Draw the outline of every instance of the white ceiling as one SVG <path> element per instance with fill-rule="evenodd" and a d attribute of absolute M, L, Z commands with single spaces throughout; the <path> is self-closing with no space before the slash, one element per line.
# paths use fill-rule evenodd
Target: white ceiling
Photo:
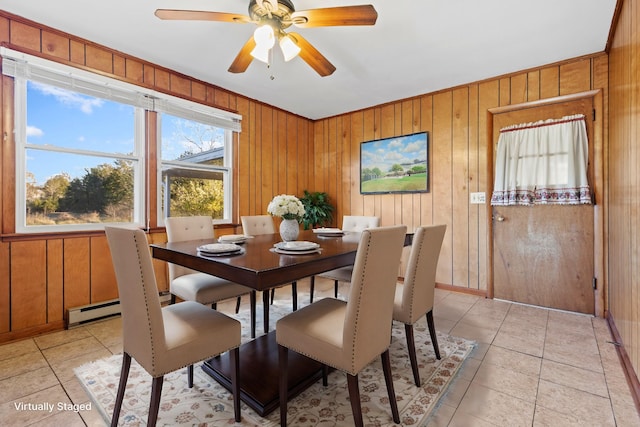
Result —
<path fill-rule="evenodd" d="M 3 10 L 157 64 L 311 119 L 323 118 L 376 105 L 575 57 L 604 51 L 617 0 L 292 0 L 297 10 L 373 3 L 378 13 L 376 26 L 301 28 L 297 30 L 338 68 L 330 77 L 320 77 L 299 57 L 285 64 L 278 51 L 270 68 L 255 59 L 244 74 L 232 74 L 227 71 L 239 50 L 254 32 L 255 25 L 217 22 L 180 21 L 164 21 L 153 16 L 156 8 L 199 10 L 247 14 L 248 0 L 0 0 L 0 6 Z"/>

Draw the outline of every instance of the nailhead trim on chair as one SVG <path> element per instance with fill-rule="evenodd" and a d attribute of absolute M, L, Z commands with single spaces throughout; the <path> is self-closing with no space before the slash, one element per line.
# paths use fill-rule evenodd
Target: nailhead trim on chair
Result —
<path fill-rule="evenodd" d="M 351 374 L 356 376 L 355 368 L 354 370 L 356 357 L 355 344 L 355 338 L 358 334 L 357 335 L 358 324 L 357 320 L 354 326 L 354 331 L 352 341 L 352 346 L 355 350 L 352 352 L 351 369 Z M 360 286 L 359 289 L 360 289 L 358 297 L 358 303 L 356 319 L 358 319 L 359 319 L 360 308 L 361 298 L 364 286 Z M 366 256 L 364 256 L 365 262 L 368 262 L 371 245 L 371 237 L 369 234 L 369 238 L 366 249 Z M 366 271 L 366 263 L 361 271 Z M 362 276 L 360 281 L 364 282 L 364 276 Z"/>
<path fill-rule="evenodd" d="M 415 281 L 417 266 L 420 265 L 420 257 L 422 254 L 422 248 L 425 243 L 425 241 L 424 236 L 421 240 L 420 247 L 419 245 L 418 251 L 418 255 L 412 272 L 413 280 Z M 412 301 L 415 296 L 415 294 L 416 286 L 412 286 Z M 412 319 L 413 317 L 413 304 L 409 313 L 409 317 Z M 411 251 L 415 250 L 412 247 Z"/>
<path fill-rule="evenodd" d="M 152 365 L 155 373 L 156 360 L 155 355 L 156 354 L 153 343 L 156 341 L 153 338 L 153 330 L 150 323 L 148 323 L 148 327 L 151 338 L 150 342 L 151 346 L 151 351 Z M 136 249 L 138 256 L 139 270 L 142 274 L 143 268 L 141 260 L 141 255 L 138 249 L 139 245 L 137 244 L 139 243 L 135 235 L 133 235 L 134 240 Z M 145 300 L 145 309 L 147 313 L 147 321 L 149 322 L 150 317 L 149 302 L 147 298 L 146 292 L 143 292 Z M 141 274 L 140 281 L 141 283 L 145 283 L 143 277 Z"/>

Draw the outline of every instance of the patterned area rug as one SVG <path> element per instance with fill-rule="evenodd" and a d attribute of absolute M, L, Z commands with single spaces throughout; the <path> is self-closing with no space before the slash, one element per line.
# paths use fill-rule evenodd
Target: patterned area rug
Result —
<path fill-rule="evenodd" d="M 415 387 L 406 348 L 403 324 L 394 324 L 390 351 L 394 384 L 402 425 L 413 426 L 425 425 L 442 396 L 475 346 L 474 342 L 437 332 L 441 359 L 435 357 L 424 318 L 414 326 L 422 388 Z M 233 425 L 271 427 L 280 425 L 278 409 L 263 419 L 243 403 L 241 423 L 234 423 L 231 395 L 196 365 L 193 389 L 187 387 L 186 369 L 165 376 L 162 394 L 158 425 L 173 426 L 210 426 Z M 348 393 L 346 374 L 335 371 L 330 374 L 328 387 L 323 387 L 320 380 L 288 403 L 289 426 L 336 426 L 353 425 Z M 75 368 L 76 375 L 105 419 L 110 422 L 119 379 L 122 355 L 116 355 Z M 362 409 L 365 425 L 374 426 L 393 425 L 381 364 L 379 358 L 359 374 Z M 129 426 L 146 425 L 151 387 L 151 378 L 134 360 L 132 364 L 119 424 Z M 291 303 L 280 299 L 271 306 L 270 315 L 273 330 L 276 319 L 291 311 Z M 248 340 L 249 312 L 243 309 L 236 317 L 243 322 L 243 341 Z M 258 304 L 257 319 L 262 319 L 261 304 Z"/>

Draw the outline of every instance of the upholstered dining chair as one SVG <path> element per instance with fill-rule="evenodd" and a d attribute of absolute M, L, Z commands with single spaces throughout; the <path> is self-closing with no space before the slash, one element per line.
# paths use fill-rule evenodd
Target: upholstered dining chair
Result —
<path fill-rule="evenodd" d="M 397 283 L 394 301 L 393 314 L 394 320 L 405 324 L 406 342 L 415 383 L 419 388 L 421 383 L 418 368 L 413 330 L 413 326 L 421 316 L 425 315 L 436 358 L 441 359 L 436 334 L 433 316 L 435 281 L 437 265 L 446 229 L 446 225 L 419 226 L 415 231 L 406 269 L 404 283 Z"/>
<path fill-rule="evenodd" d="M 355 216 L 345 215 L 343 218 L 342 230 L 348 232 L 361 232 L 366 229 L 379 227 L 380 222 L 380 218 L 376 216 Z M 318 276 L 332 280 L 334 280 L 334 298 L 338 297 L 339 282 L 350 282 L 353 266 L 347 266 L 329 271 L 318 275 Z M 310 303 L 313 303 L 315 284 L 315 276 L 312 276 L 310 280 Z"/>
<path fill-rule="evenodd" d="M 248 236 L 252 236 L 277 233 L 272 215 L 254 215 L 252 216 L 241 216 L 241 221 L 244 235 Z M 271 304 L 273 303 L 275 292 L 275 288 L 272 288 L 270 293 L 266 291 L 263 294 L 263 304 L 264 308 L 263 312 L 264 332 L 268 334 L 269 328 L 269 295 Z M 292 305 L 293 311 L 297 311 L 297 282 L 293 281 L 291 284 L 292 288 Z"/>
<path fill-rule="evenodd" d="M 132 358 L 136 360 L 153 378 L 147 426 L 155 426 L 158 414 L 164 375 L 187 366 L 188 386 L 193 387 L 193 364 L 216 356 L 230 350 L 231 372 L 231 388 L 233 396 L 235 422 L 241 421 L 238 359 L 241 340 L 241 326 L 238 321 L 194 301 L 187 301 L 161 307 L 150 251 L 145 233 L 141 230 L 106 226 L 105 230 L 115 271 L 122 313 L 123 343 L 123 361 L 111 426 L 117 425 L 124 396 Z"/>
<path fill-rule="evenodd" d="M 256 291 L 248 287 L 214 276 L 171 263 L 169 263 L 169 276 L 171 303 L 175 303 L 177 297 L 183 300 L 193 301 L 216 308 L 219 301 L 231 298 L 237 298 L 236 307 L 236 314 L 239 310 L 241 295 L 250 294 L 251 337 L 255 339 L 256 321 Z M 215 236 L 211 216 L 184 216 L 182 217 L 169 217 L 165 219 L 165 223 L 168 242 L 176 242 L 201 239 L 213 240 Z"/>
<path fill-rule="evenodd" d="M 324 298 L 282 318 L 276 324 L 276 336 L 279 358 L 279 389 L 281 426 L 287 425 L 288 374 L 288 351 L 292 350 L 336 369 L 347 373 L 349 394 L 355 426 L 363 425 L 358 379 L 358 373 L 381 354 L 386 385 L 394 422 L 400 422 L 392 379 L 389 352 L 392 325 L 393 301 L 400 259 L 406 232 L 406 226 L 401 225 L 364 230 L 359 242 L 347 301 L 331 298 Z M 324 374 L 326 384 L 326 368 Z"/>

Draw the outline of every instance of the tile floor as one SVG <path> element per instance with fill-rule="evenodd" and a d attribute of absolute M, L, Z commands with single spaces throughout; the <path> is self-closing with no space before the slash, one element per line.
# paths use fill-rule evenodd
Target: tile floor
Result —
<path fill-rule="evenodd" d="M 640 418 L 632 399 L 605 321 L 598 318 L 553 311 L 436 289 L 435 320 L 437 330 L 478 341 L 478 346 L 438 408 L 428 426 L 640 426 Z M 119 317 L 64 331 L 56 332 L 0 346 L 0 426 L 106 426 L 94 406 L 89 410 L 89 400 L 73 373 L 74 367 L 121 351 L 121 323 Z M 319 278 L 315 290 L 321 295 L 332 295 L 333 283 Z M 234 308 L 234 301 L 218 305 L 222 312 L 231 312 Z M 308 291 L 308 280 L 303 280 L 298 284 L 300 293 Z M 291 292 L 287 286 L 276 292 Z M 243 299 L 243 309 L 248 309 L 248 302 Z"/>

